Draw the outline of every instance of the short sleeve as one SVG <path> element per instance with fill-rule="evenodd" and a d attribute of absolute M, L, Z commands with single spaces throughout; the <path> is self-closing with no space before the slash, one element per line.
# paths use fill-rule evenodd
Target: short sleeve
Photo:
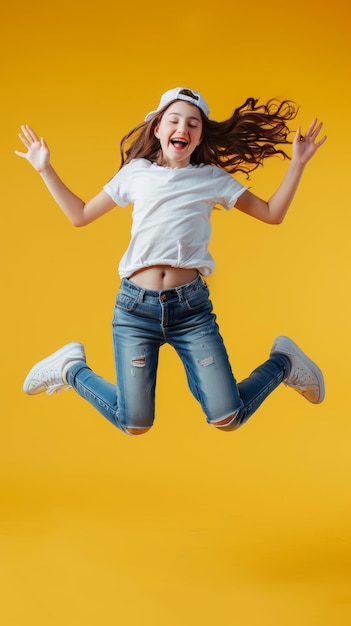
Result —
<path fill-rule="evenodd" d="M 103 186 L 103 190 L 109 195 L 116 204 L 121 207 L 125 207 L 131 202 L 130 193 L 130 188 L 131 168 L 132 162 L 124 166 Z"/>
<path fill-rule="evenodd" d="M 224 170 L 218 167 L 214 167 L 213 172 L 218 198 L 218 203 L 227 209 L 231 209 L 235 204 L 238 199 L 247 189 L 247 187 L 243 185 L 230 174 Z"/>

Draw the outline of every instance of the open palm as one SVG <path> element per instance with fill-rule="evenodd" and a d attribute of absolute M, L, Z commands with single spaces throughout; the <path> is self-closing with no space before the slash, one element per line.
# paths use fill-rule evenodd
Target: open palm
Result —
<path fill-rule="evenodd" d="M 19 137 L 22 142 L 27 149 L 27 152 L 21 152 L 16 150 L 15 153 L 19 156 L 28 160 L 33 167 L 39 172 L 43 171 L 50 163 L 50 152 L 48 147 L 43 138 L 39 138 L 31 127 L 27 125 L 22 125 Z"/>
<path fill-rule="evenodd" d="M 298 129 L 293 142 L 293 152 L 295 157 L 299 159 L 304 166 L 314 155 L 320 146 L 324 143 L 327 138 L 325 135 L 320 140 L 318 137 L 322 127 L 322 122 L 318 123 L 318 119 L 314 119 L 308 128 L 304 136 L 301 133 L 300 127 Z"/>

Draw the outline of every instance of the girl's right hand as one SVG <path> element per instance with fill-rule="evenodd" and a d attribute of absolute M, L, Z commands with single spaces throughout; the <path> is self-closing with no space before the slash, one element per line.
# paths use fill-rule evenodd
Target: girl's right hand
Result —
<path fill-rule="evenodd" d="M 38 137 L 33 129 L 28 125 L 21 125 L 21 133 L 19 133 L 19 138 L 27 149 L 27 152 L 21 152 L 16 150 L 15 154 L 23 158 L 27 159 L 34 168 L 34 169 L 40 173 L 48 167 L 50 163 L 50 151 L 44 139 Z"/>

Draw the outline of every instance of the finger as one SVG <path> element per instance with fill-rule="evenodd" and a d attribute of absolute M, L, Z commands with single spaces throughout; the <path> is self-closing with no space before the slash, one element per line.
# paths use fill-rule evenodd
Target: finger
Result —
<path fill-rule="evenodd" d="M 20 133 L 18 134 L 20 135 L 18 135 L 23 144 L 28 148 L 30 147 L 30 144 L 26 137 Z"/>
<path fill-rule="evenodd" d="M 306 133 L 305 132 L 305 137 L 308 136 L 310 136 L 314 130 L 315 126 L 317 122 L 317 118 L 314 118 L 308 127 Z"/>
<path fill-rule="evenodd" d="M 23 158 L 27 158 L 27 154 L 16 150 L 13 152 L 18 156 Z"/>
<path fill-rule="evenodd" d="M 320 122 L 317 124 L 318 121 L 316 117 L 310 125 L 306 133 L 307 138 L 309 138 L 313 141 L 316 139 L 323 125 L 323 122 Z"/>
<path fill-rule="evenodd" d="M 25 125 L 21 126 L 22 131 L 26 136 L 28 140 L 32 142 L 39 141 L 39 139 L 34 130 L 28 125 Z"/>
<path fill-rule="evenodd" d="M 325 134 L 319 141 L 316 141 L 317 138 L 323 126 L 323 122 L 319 122 L 311 131 L 310 139 L 313 141 L 316 147 L 319 147 L 326 141 L 327 137 Z M 317 123 L 317 120 L 315 120 L 315 123 Z"/>
<path fill-rule="evenodd" d="M 302 142 L 303 137 L 301 133 L 301 128 L 299 125 L 295 133 L 294 142 L 298 144 L 301 140 Z"/>
<path fill-rule="evenodd" d="M 314 132 L 312 134 L 313 139 L 315 140 L 319 134 L 322 128 L 323 124 L 321 122 L 316 128 Z"/>
<path fill-rule="evenodd" d="M 327 139 L 327 135 L 326 135 L 322 137 L 315 145 L 318 147 L 320 147 Z"/>

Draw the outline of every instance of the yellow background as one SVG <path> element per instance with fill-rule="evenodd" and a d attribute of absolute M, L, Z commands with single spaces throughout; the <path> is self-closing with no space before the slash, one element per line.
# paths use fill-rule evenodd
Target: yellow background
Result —
<path fill-rule="evenodd" d="M 3 626 L 98 626 L 102 624 L 173 626 L 278 626 L 348 624 L 351 618 L 350 577 L 351 536 L 350 475 L 350 224 L 350 40 L 348 7 L 340 0 L 325 6 L 316 1 L 277 2 L 152 2 L 29 2 L 21 0 L 2 9 L 0 45 L 1 57 L 1 387 L 0 616 Z M 308 167 L 288 217 L 281 227 L 270 227 L 233 212 L 215 212 L 212 247 L 218 268 L 208 282 L 237 379 L 241 379 L 266 357 L 276 334 L 290 335 L 323 367 L 327 392 L 324 404 L 314 407 L 282 385 L 243 429 L 228 435 L 210 428 L 188 390 L 181 364 L 169 348 L 162 350 L 158 381 L 156 427 L 145 437 L 127 438 L 72 392 L 60 396 L 29 398 L 21 392 L 24 377 L 34 362 L 72 339 L 84 342 L 93 369 L 113 380 L 114 373 L 110 334 L 113 304 L 119 281 L 115 267 L 129 240 L 130 212 L 117 210 L 85 229 L 74 229 L 61 214 L 31 166 L 14 155 L 20 124 L 29 123 L 49 142 L 53 162 L 67 184 L 86 199 L 95 194 L 119 167 L 119 138 L 157 104 L 162 91 L 181 84 L 202 91 L 215 119 L 225 119 L 247 96 L 292 98 L 301 106 L 297 122 L 304 128 L 315 115 L 322 119 L 329 139 Z M 280 182 L 288 164 L 274 158 L 249 181 L 255 193 L 267 197 Z"/>

